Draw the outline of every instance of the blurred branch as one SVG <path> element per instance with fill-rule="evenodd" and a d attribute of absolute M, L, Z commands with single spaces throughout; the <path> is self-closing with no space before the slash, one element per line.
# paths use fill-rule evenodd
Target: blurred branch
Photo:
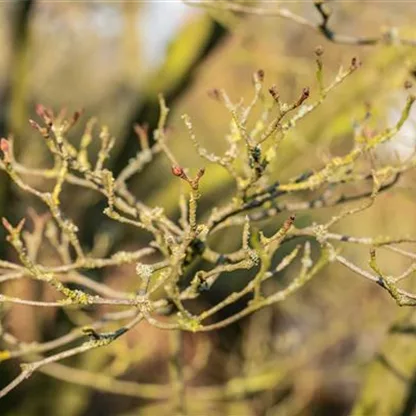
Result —
<path fill-rule="evenodd" d="M 322 22 L 317 24 L 303 17 L 292 12 L 288 9 L 283 7 L 265 8 L 252 6 L 248 6 L 227 0 L 218 1 L 182 0 L 186 4 L 196 7 L 204 8 L 208 10 L 212 10 L 227 11 L 264 17 L 278 17 L 286 19 L 320 33 L 329 41 L 337 44 L 354 45 L 374 45 L 382 43 L 387 44 L 399 44 L 409 46 L 416 46 L 416 40 L 399 38 L 394 30 L 392 29 L 378 37 L 368 37 L 350 36 L 337 33 L 329 27 L 329 23 L 332 12 L 328 6 L 326 0 L 315 0 L 314 5 L 320 16 Z"/>
<path fill-rule="evenodd" d="M 172 410 L 176 416 L 184 416 L 188 414 L 185 398 L 185 383 L 183 371 L 184 370 L 183 359 L 183 333 L 178 330 L 173 330 L 170 335 L 170 344 L 171 354 L 169 362 L 170 377 L 172 396 Z"/>
<path fill-rule="evenodd" d="M 378 37 L 356 37 L 339 34 L 329 28 L 329 23 L 332 13 L 331 9 L 327 5 L 327 1 L 323 0 L 315 0 L 314 4 L 322 20 L 320 24 L 316 27 L 325 37 L 329 41 L 340 44 L 355 45 L 374 45 L 382 43 L 387 44 L 399 44 L 409 46 L 416 46 L 416 40 L 410 39 L 403 39 L 398 37 L 395 30 L 392 28 Z"/>
<path fill-rule="evenodd" d="M 83 353 L 90 350 L 108 345 L 122 335 L 137 325 L 143 318 L 141 314 L 140 314 L 123 327 L 113 333 L 102 336 L 98 335 L 92 337 L 93 339 L 77 347 L 72 348 L 49 357 L 27 364 L 21 364 L 21 374 L 17 377 L 0 391 L 0 399 L 6 395 L 12 390 L 25 380 L 29 378 L 34 372 L 48 364 L 52 363 Z"/>
<path fill-rule="evenodd" d="M 413 415 L 416 407 L 415 395 L 416 389 L 416 355 L 414 351 L 416 329 L 415 312 L 404 310 L 398 312 L 385 337 L 380 350 L 365 369 L 365 379 L 351 413 L 352 416 L 373 415 Z"/>

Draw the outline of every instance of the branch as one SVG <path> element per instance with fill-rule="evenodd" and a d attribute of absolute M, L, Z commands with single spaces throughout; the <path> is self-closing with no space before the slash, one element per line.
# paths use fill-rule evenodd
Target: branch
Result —
<path fill-rule="evenodd" d="M 330 29 L 329 24 L 330 16 L 332 15 L 331 11 L 326 4 L 326 0 L 315 0 L 314 5 L 322 20 L 318 25 L 301 16 L 296 14 L 285 8 L 280 7 L 271 9 L 245 5 L 231 2 L 232 1 L 206 1 L 182 0 L 185 4 L 210 10 L 219 10 L 264 17 L 276 17 L 283 18 L 322 34 L 328 41 L 339 44 L 350 45 L 359 45 L 396 44 L 407 46 L 416 46 L 416 40 L 399 38 L 392 29 L 378 37 L 358 37 L 339 34 Z"/>
<path fill-rule="evenodd" d="M 99 337 L 85 343 L 80 346 L 76 347 L 70 349 L 54 355 L 28 364 L 21 364 L 22 371 L 16 378 L 0 391 L 0 399 L 6 395 L 25 380 L 32 376 L 35 371 L 44 366 L 85 352 L 96 348 L 108 345 L 116 339 L 134 327 L 142 320 L 143 316 L 139 314 L 128 324 L 111 334 L 104 337 Z"/>

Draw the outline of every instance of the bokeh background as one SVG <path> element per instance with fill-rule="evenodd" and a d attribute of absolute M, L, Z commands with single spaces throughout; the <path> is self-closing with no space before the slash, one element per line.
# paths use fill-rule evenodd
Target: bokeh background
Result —
<path fill-rule="evenodd" d="M 212 152 L 223 152 L 230 118 L 226 110 L 206 93 L 213 88 L 225 88 L 234 100 L 252 95 L 252 72 L 264 69 L 266 85 L 276 84 L 283 99 L 290 103 L 306 85 L 316 94 L 314 51 L 319 44 L 324 47 L 325 81 L 333 80 L 340 66 L 348 67 L 353 56 L 358 56 L 364 66 L 328 97 L 324 105 L 302 122 L 280 149 L 273 174 L 282 179 L 321 166 L 327 156 L 343 154 L 351 148 L 354 120 L 361 119 L 370 104 L 376 125 L 382 127 L 404 99 L 403 83 L 416 73 L 416 49 L 399 46 L 346 46 L 329 43 L 325 38 L 289 20 L 206 11 L 175 1 L 79 1 L 16 0 L 0 2 L 0 137 L 14 134 L 17 158 L 28 167 L 46 166 L 50 161 L 41 137 L 30 126 L 27 120 L 34 117 L 37 102 L 52 108 L 84 109 L 83 122 L 94 115 L 117 139 L 109 166 L 118 173 L 139 150 L 139 142 L 133 128 L 134 123 L 148 123 L 154 129 L 159 115 L 157 94 L 162 91 L 171 110 L 168 121 L 170 146 L 182 165 L 194 170 L 205 164 L 192 147 L 180 115 L 190 114 L 199 141 Z M 397 342 L 391 330 L 393 324 L 411 318 L 411 310 L 400 310 L 385 291 L 338 265 L 329 266 L 304 289 L 284 303 L 259 313 L 215 334 L 185 336 L 187 364 L 193 372 L 190 386 L 218 385 L 230 379 L 258 374 L 261 388 L 203 408 L 196 405 L 194 414 L 265 415 L 347 415 L 362 391 L 374 391 L 385 401 L 394 393 L 400 399 L 397 414 L 412 415 L 416 395 L 413 378 L 404 379 L 391 368 L 396 359 L 416 376 L 416 356 L 412 334 Z M 159 415 L 164 411 L 159 404 L 126 395 L 102 392 L 93 381 L 83 386 L 37 374 L 0 402 L 0 415 Z M 107 348 L 94 351 L 65 362 L 72 367 L 135 382 L 167 382 L 168 334 L 143 324 Z M 380 195 L 372 208 L 340 223 L 337 229 L 356 236 L 416 235 L 414 174 L 408 173 L 393 191 Z M 330 24 L 340 33 L 363 36 L 378 35 L 389 26 L 398 27 L 401 36 L 416 39 L 414 24 L 416 3 L 389 1 L 330 1 L 334 14 Z M 149 238 L 128 227 L 122 227 L 101 214 L 106 203 L 93 194 L 66 187 L 62 210 L 79 224 L 82 243 L 88 248 L 101 238 L 104 253 L 144 246 Z M 62 312 L 37 310 L 28 306 L 2 307 L 3 326 L 24 342 L 44 341 L 65 333 L 78 318 Z M 169 162 L 161 154 L 143 173 L 129 181 L 134 193 L 149 204 L 162 206 L 173 218 L 178 216 L 179 181 L 172 179 Z M 15 222 L 26 215 L 29 205 L 42 213 L 46 208 L 14 187 L 0 171 L 0 214 Z M 223 203 L 232 191 L 232 184 L 225 172 L 209 166 L 201 186 L 201 219 L 214 206 Z M 27 298 L 47 298 L 49 293 L 24 280 L 1 285 L 1 291 Z M 95 276 L 113 287 L 131 288 L 133 269 L 117 269 Z M 205 298 L 206 303 L 216 302 L 223 294 L 240 286 L 244 276 L 234 275 L 219 282 Z M 411 263 L 384 251 L 378 260 L 386 272 L 398 274 Z M 311 1 L 283 2 L 283 6 L 316 22 L 320 21 Z M 368 265 L 368 247 L 345 246 L 344 254 L 365 269 Z M 298 221 L 305 224 L 331 217 L 335 211 L 324 209 L 300 214 Z M 18 361 L 0 363 L 0 384 L 5 384 L 18 372 Z M 239 235 L 228 235 L 217 242 L 221 249 L 228 252 L 238 245 Z M 0 230 L 0 257 L 13 259 L 13 254 Z M 283 216 L 261 225 L 273 231 Z M 240 2 L 274 8 L 278 2 Z M 73 132 L 73 143 L 79 143 L 81 128 Z M 274 283 L 278 287 L 291 276 L 289 272 Z M 369 371 L 378 372 L 378 385 L 369 376 Z M 36 178 L 26 178 L 35 186 L 45 186 Z"/>

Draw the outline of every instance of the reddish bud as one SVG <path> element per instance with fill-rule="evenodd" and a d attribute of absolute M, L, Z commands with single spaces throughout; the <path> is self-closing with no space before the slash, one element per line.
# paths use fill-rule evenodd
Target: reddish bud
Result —
<path fill-rule="evenodd" d="M 178 166 L 174 166 L 176 165 L 172 166 L 172 171 L 173 175 L 180 177 L 183 177 L 184 175 L 184 171 L 182 167 Z"/>
<path fill-rule="evenodd" d="M 296 106 L 300 106 L 309 96 L 310 95 L 310 91 L 308 87 L 307 87 L 302 90 L 302 94 L 298 101 L 297 100 Z"/>
<path fill-rule="evenodd" d="M 290 217 L 285 220 L 282 227 L 285 232 L 288 232 L 291 227 L 293 224 L 296 218 L 296 216 L 292 214 Z"/>
<path fill-rule="evenodd" d="M 45 107 L 41 104 L 37 104 L 35 108 L 35 110 L 38 116 L 42 118 L 44 117 L 45 113 Z"/>
<path fill-rule="evenodd" d="M 68 129 L 74 126 L 79 119 L 83 112 L 82 108 L 81 110 L 75 111 L 72 116 L 72 117 L 69 122 Z"/>
<path fill-rule="evenodd" d="M 16 231 L 19 233 L 21 232 L 24 226 L 25 222 L 25 218 L 22 219 L 16 227 L 13 227 L 8 220 L 4 217 L 2 217 L 2 223 L 5 229 L 11 234 Z"/>
<path fill-rule="evenodd" d="M 137 123 L 134 126 L 134 130 L 139 139 L 140 145 L 142 150 L 147 149 L 149 148 L 149 144 L 148 131 L 149 127 L 147 123 L 142 125 Z"/>
<path fill-rule="evenodd" d="M 54 117 L 53 112 L 45 107 L 41 104 L 37 104 L 36 107 L 36 112 L 43 120 L 48 126 L 52 126 Z"/>
<path fill-rule="evenodd" d="M 4 138 L 1 138 L 0 141 L 0 150 L 2 151 L 3 155 L 3 161 L 7 164 L 11 162 L 10 148 L 10 144 L 9 141 Z"/>
<path fill-rule="evenodd" d="M 10 149 L 8 140 L 4 139 L 6 138 L 1 138 L 0 141 L 0 149 L 5 155 L 8 154 Z"/>
<path fill-rule="evenodd" d="M 13 228 L 6 218 L 4 217 L 2 217 L 2 223 L 5 229 L 10 233 L 12 232 Z"/>
<path fill-rule="evenodd" d="M 137 135 L 138 133 L 139 137 L 141 134 L 148 134 L 148 131 L 149 127 L 147 123 L 141 124 L 138 123 L 134 124 L 134 129 Z"/>

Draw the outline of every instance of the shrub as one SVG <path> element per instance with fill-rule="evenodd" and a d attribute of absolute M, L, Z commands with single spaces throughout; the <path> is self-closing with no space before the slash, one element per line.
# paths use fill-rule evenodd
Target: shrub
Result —
<path fill-rule="evenodd" d="M 385 289 L 400 306 L 416 304 L 416 295 L 401 288 L 399 283 L 415 270 L 414 264 L 397 276 L 388 275 L 378 266 L 376 253 L 382 247 L 411 258 L 415 255 L 397 247 L 399 243 L 416 242 L 412 237 L 358 236 L 336 233 L 333 227 L 347 217 L 354 216 L 371 207 L 378 196 L 396 185 L 403 174 L 414 167 L 416 159 L 412 154 L 393 163 L 380 163 L 378 151 L 384 144 L 400 139 L 400 132 L 408 119 L 415 97 L 410 93 L 395 123 L 384 129 L 375 129 L 368 114 L 351 129 L 351 149 L 343 155 L 329 158 L 319 169 L 304 169 L 288 181 L 276 181 L 272 166 L 278 164 L 281 145 L 305 118 L 310 116 L 342 82 L 349 82 L 361 65 L 356 57 L 326 85 L 323 75 L 323 48 L 315 50 L 317 92 L 313 95 L 305 87 L 293 102 L 286 103 L 274 84 L 265 88 L 265 74 L 261 69 L 253 75 L 254 93 L 248 104 L 242 99 L 235 103 L 224 90 L 214 89 L 209 93 L 230 115 L 229 131 L 225 138 L 227 149 L 222 155 L 212 153 L 200 144 L 190 116 L 182 115 L 191 142 L 206 164 L 194 172 L 180 165 L 169 145 L 166 122 L 169 109 L 160 95 L 160 116 L 157 129 L 150 134 L 145 126 L 135 125 L 141 150 L 117 176 L 106 165 L 115 141 L 105 126 L 95 135 L 93 130 L 94 120 L 88 120 L 77 147 L 70 134 L 81 121 L 81 111 L 68 116 L 40 105 L 36 108 L 38 119 L 29 121 L 47 145 L 53 165 L 45 168 L 25 167 L 14 156 L 12 137 L 1 139 L 2 167 L 16 187 L 41 201 L 48 212 L 39 214 L 32 209 L 28 213 L 30 225 L 23 218 L 17 225 L 3 217 L 3 225 L 8 234 L 7 240 L 16 252 L 16 261 L 0 260 L 1 282 L 28 277 L 54 289 L 54 300 L 32 300 L 0 294 L 1 304 L 31 305 L 36 308 L 62 308 L 66 310 L 101 311 L 88 325 L 76 325 L 66 334 L 48 342 L 25 344 L 4 331 L 4 340 L 10 344 L 0 352 L 0 360 L 30 356 L 30 361 L 21 365 L 21 373 L 0 391 L 1 398 L 35 372 L 46 371 L 58 378 L 73 380 L 71 374 L 49 365 L 64 359 L 115 343 L 143 321 L 159 329 L 170 331 L 174 340 L 171 361 L 171 392 L 164 386 L 131 387 L 129 383 L 109 378 L 94 387 L 151 399 L 171 399 L 177 411 L 183 411 L 186 382 L 181 361 L 183 332 L 197 333 L 220 330 L 248 315 L 294 296 L 329 263 L 338 263 Z M 119 251 L 109 256 L 99 257 L 87 251 L 80 240 L 78 226 L 66 215 L 62 196 L 68 183 L 84 191 L 97 193 L 107 203 L 102 215 L 150 237 L 149 245 L 134 251 Z M 185 192 L 178 196 L 179 218 L 169 218 L 161 207 L 153 207 L 137 199 L 128 184 L 130 178 L 140 173 L 160 153 L 172 164 L 171 172 L 162 172 L 183 183 Z M 235 190 L 226 203 L 215 207 L 203 218 L 197 208 L 204 197 L 200 184 L 210 180 L 210 170 L 215 164 L 226 170 Z M 130 280 L 132 291 L 120 291 L 91 277 L 91 271 L 120 267 L 134 264 L 135 274 Z M 227 279 L 233 272 L 243 272 L 250 277 L 244 288 L 234 291 L 230 285 L 228 294 L 211 306 L 206 307 L 205 296 L 218 281 Z M 256 382 L 227 383 L 228 389 L 192 387 L 201 401 L 222 400 L 250 389 Z M 322 223 L 298 224 L 296 216 L 299 212 L 316 210 L 324 207 L 336 207 L 338 213 Z M 213 245 L 214 237 L 236 229 L 241 233 L 241 247 L 230 253 L 225 253 Z M 370 273 L 342 254 L 342 248 L 348 242 L 369 251 Z M 285 287 L 271 293 L 266 284 L 291 266 L 291 279 Z M 267 237 L 255 224 L 269 219 L 276 230 Z M 218 318 L 219 312 L 242 300 L 246 302 L 229 316 Z M 31 186 L 30 177 L 40 178 L 45 181 L 41 188 Z M 94 156 L 88 147 L 95 139 L 99 144 L 99 152 Z M 52 251 L 54 259 L 42 257 L 40 253 Z M 320 28 L 328 37 L 331 33 L 324 23 Z M 87 375 L 76 382 L 89 384 Z M 109 313 L 103 306 L 119 308 Z"/>

